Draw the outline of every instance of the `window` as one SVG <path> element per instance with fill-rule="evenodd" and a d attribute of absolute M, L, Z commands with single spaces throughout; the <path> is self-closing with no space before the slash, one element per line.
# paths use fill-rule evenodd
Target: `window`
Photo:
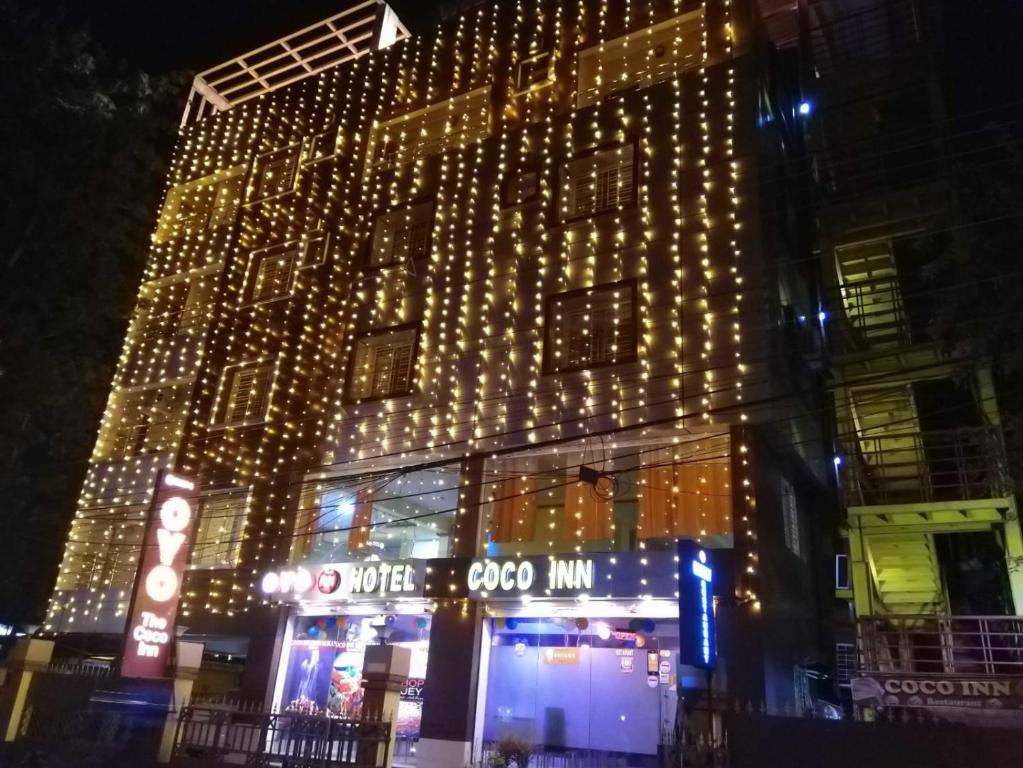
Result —
<path fill-rule="evenodd" d="M 253 186 L 250 195 L 249 202 L 257 202 L 293 191 L 296 181 L 301 145 L 297 144 L 265 154 L 257 158 Z"/>
<path fill-rule="evenodd" d="M 698 66 L 703 62 L 703 11 L 698 9 L 582 51 L 579 56 L 577 108 L 582 108 L 599 102 L 608 95 L 633 87 L 644 87 L 669 79 L 677 74 Z"/>
<path fill-rule="evenodd" d="M 331 158 L 337 155 L 339 151 L 340 135 L 336 126 L 328 130 L 313 136 L 309 140 L 309 151 L 304 164 L 307 165 Z"/>
<path fill-rule="evenodd" d="M 510 176 L 505 179 L 502 194 L 502 204 L 506 207 L 521 205 L 534 200 L 538 198 L 540 193 L 540 172 L 535 169 L 529 169 Z"/>
<path fill-rule="evenodd" d="M 192 234 L 217 228 L 234 220 L 240 202 L 245 166 L 236 166 L 190 182 L 177 185 L 168 193 L 156 234 L 156 241 L 160 242 L 185 234 Z"/>
<path fill-rule="evenodd" d="M 528 57 L 519 63 L 517 72 L 516 89 L 519 94 L 544 87 L 552 83 L 554 79 L 553 66 L 553 60 L 549 51 L 545 51 Z"/>
<path fill-rule="evenodd" d="M 636 283 L 630 281 L 574 291 L 554 296 L 548 299 L 544 353 L 544 371 L 551 373 L 633 361 L 636 357 Z"/>
<path fill-rule="evenodd" d="M 178 442 L 178 430 L 187 405 L 187 399 L 190 392 L 189 385 L 124 389 L 119 392 L 110 410 L 110 424 L 101 434 L 102 451 L 104 458 L 113 459 L 129 458 L 171 450 Z"/>
<path fill-rule="evenodd" d="M 247 498 L 240 495 L 219 494 L 202 499 L 190 561 L 191 565 L 199 567 L 226 568 L 234 567 L 238 564 L 247 511 Z"/>
<path fill-rule="evenodd" d="M 403 263 L 428 256 L 433 214 L 433 203 L 428 201 L 409 207 L 389 212 L 378 217 L 375 223 L 369 258 L 369 266 L 375 267 Z"/>
<path fill-rule="evenodd" d="M 797 556 L 802 558 L 801 536 L 797 498 L 792 486 L 786 479 L 781 478 L 781 504 L 784 528 L 785 545 Z"/>
<path fill-rule="evenodd" d="M 225 373 L 221 397 L 223 404 L 218 410 L 214 423 L 227 426 L 240 425 L 264 421 L 269 400 L 273 369 L 270 363 L 265 364 L 244 364 L 230 367 Z"/>
<path fill-rule="evenodd" d="M 629 206 L 634 202 L 635 146 L 630 143 L 577 156 L 562 168 L 562 199 L 561 214 L 563 220 L 581 218 Z"/>
<path fill-rule="evenodd" d="M 390 168 L 439 153 L 453 147 L 465 147 L 486 137 L 490 131 L 490 85 L 475 90 L 380 123 L 372 130 L 368 152 L 368 167 L 375 169 Z"/>
<path fill-rule="evenodd" d="M 250 300 L 257 303 L 290 296 L 299 255 L 299 247 L 294 246 L 285 248 L 275 248 L 253 254 L 255 273 L 250 293 Z"/>
<path fill-rule="evenodd" d="M 375 399 L 407 394 L 412 391 L 415 356 L 417 350 L 418 330 L 414 327 L 388 329 L 364 335 L 357 339 L 350 371 L 347 394 L 349 400 Z"/>
<path fill-rule="evenodd" d="M 301 262 L 301 267 L 305 267 L 318 266 L 326 263 L 327 253 L 327 248 L 329 240 L 328 235 L 318 231 L 308 235 L 303 246 L 303 256 Z"/>

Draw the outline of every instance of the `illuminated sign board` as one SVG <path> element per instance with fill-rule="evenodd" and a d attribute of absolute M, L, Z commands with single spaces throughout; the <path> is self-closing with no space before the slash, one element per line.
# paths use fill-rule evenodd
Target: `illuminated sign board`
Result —
<path fill-rule="evenodd" d="M 650 552 L 546 555 L 518 557 L 455 558 L 391 561 L 362 561 L 326 564 L 304 564 L 265 573 L 261 578 L 262 591 L 266 596 L 285 602 L 321 602 L 352 601 L 407 597 L 484 599 L 495 600 L 529 597 L 541 598 L 606 599 L 677 598 L 675 552 L 667 551 Z"/>
<path fill-rule="evenodd" d="M 704 669 L 713 669 L 716 661 L 716 646 L 713 604 L 713 589 L 714 573 L 710 553 L 692 541 L 680 540 L 677 547 L 678 563 L 680 650 L 680 663 Z"/>
<path fill-rule="evenodd" d="M 284 600 L 327 601 L 344 599 L 383 597 L 420 596 L 423 591 L 423 574 L 426 566 L 424 561 L 407 560 L 390 562 L 371 561 L 318 565 L 305 565 L 290 569 L 269 572 L 263 575 L 261 585 L 264 594 Z"/>
<path fill-rule="evenodd" d="M 466 585 L 471 595 L 487 596 L 491 594 L 513 593 L 517 594 L 528 593 L 535 589 L 539 594 L 572 593 L 578 594 L 592 592 L 594 585 L 594 560 L 589 558 L 572 558 L 545 557 L 530 559 L 477 559 L 472 561 L 467 572 Z"/>
<path fill-rule="evenodd" d="M 128 617 L 121 669 L 121 676 L 135 678 L 161 678 L 167 676 L 175 637 L 175 624 L 180 597 L 181 583 L 187 560 L 194 520 L 194 485 L 191 481 L 168 472 L 162 472 L 159 477 L 145 534 Z"/>

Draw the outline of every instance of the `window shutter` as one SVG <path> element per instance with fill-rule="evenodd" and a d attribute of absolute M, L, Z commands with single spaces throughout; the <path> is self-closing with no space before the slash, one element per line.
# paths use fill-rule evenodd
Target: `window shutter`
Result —
<path fill-rule="evenodd" d="M 371 393 L 375 396 L 384 396 L 388 394 L 390 390 L 392 373 L 394 366 L 394 356 L 395 350 L 391 348 L 376 349 L 373 358 L 373 383 Z"/>
<path fill-rule="evenodd" d="M 588 174 L 575 180 L 574 185 L 574 197 L 575 203 L 573 215 L 585 215 L 589 213 L 593 210 L 594 202 L 594 178 Z"/>
<path fill-rule="evenodd" d="M 269 391 L 270 367 L 254 368 L 250 367 L 236 371 L 230 400 L 225 421 L 230 424 L 240 423 L 253 419 L 262 418 L 265 413 Z"/>
<path fill-rule="evenodd" d="M 260 258 L 252 299 L 255 301 L 260 301 L 288 295 L 291 291 L 294 269 L 297 255 L 295 251 L 289 251 L 285 253 L 274 255 L 267 255 Z"/>

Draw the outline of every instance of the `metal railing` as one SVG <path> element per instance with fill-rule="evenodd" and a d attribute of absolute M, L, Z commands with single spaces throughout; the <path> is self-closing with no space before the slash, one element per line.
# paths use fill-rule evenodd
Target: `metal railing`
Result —
<path fill-rule="evenodd" d="M 857 450 L 851 451 L 846 473 L 846 502 L 852 506 L 999 498 L 1012 492 L 1001 429 L 996 426 L 925 432 L 899 432 L 859 438 Z"/>
<path fill-rule="evenodd" d="M 1023 675 L 1023 616 L 964 616 L 906 615 L 908 616 L 864 617 L 858 620 L 858 628 L 861 671 L 930 674 Z"/>
<path fill-rule="evenodd" d="M 185 706 L 180 713 L 173 756 L 173 765 L 286 765 L 290 768 L 332 768 L 336 766 L 360 766 L 364 768 L 381 768 L 387 764 L 391 727 L 390 723 L 370 718 L 342 719 L 319 715 L 245 711 L 220 707 Z"/>
<path fill-rule="evenodd" d="M 853 350 L 857 349 L 907 345 L 912 343 L 910 323 L 903 306 L 900 287 L 895 276 L 842 284 L 841 289 L 845 315 L 849 326 L 848 338 L 843 338 Z"/>

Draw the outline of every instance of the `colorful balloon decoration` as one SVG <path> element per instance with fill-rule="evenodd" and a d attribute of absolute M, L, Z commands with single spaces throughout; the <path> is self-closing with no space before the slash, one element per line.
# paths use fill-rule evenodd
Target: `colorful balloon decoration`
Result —
<path fill-rule="evenodd" d="M 419 629 L 425 629 L 428 623 L 426 617 L 420 617 L 416 619 L 416 624 Z"/>
<path fill-rule="evenodd" d="M 578 630 L 583 631 L 587 629 L 589 625 L 589 621 L 585 618 L 579 618 L 575 620 L 575 625 Z"/>
<path fill-rule="evenodd" d="M 505 625 L 508 629 L 513 630 L 518 626 L 518 619 L 513 617 L 505 618 Z"/>
<path fill-rule="evenodd" d="M 316 638 L 320 633 L 320 629 L 315 624 L 307 629 L 307 634 L 312 638 Z"/>

